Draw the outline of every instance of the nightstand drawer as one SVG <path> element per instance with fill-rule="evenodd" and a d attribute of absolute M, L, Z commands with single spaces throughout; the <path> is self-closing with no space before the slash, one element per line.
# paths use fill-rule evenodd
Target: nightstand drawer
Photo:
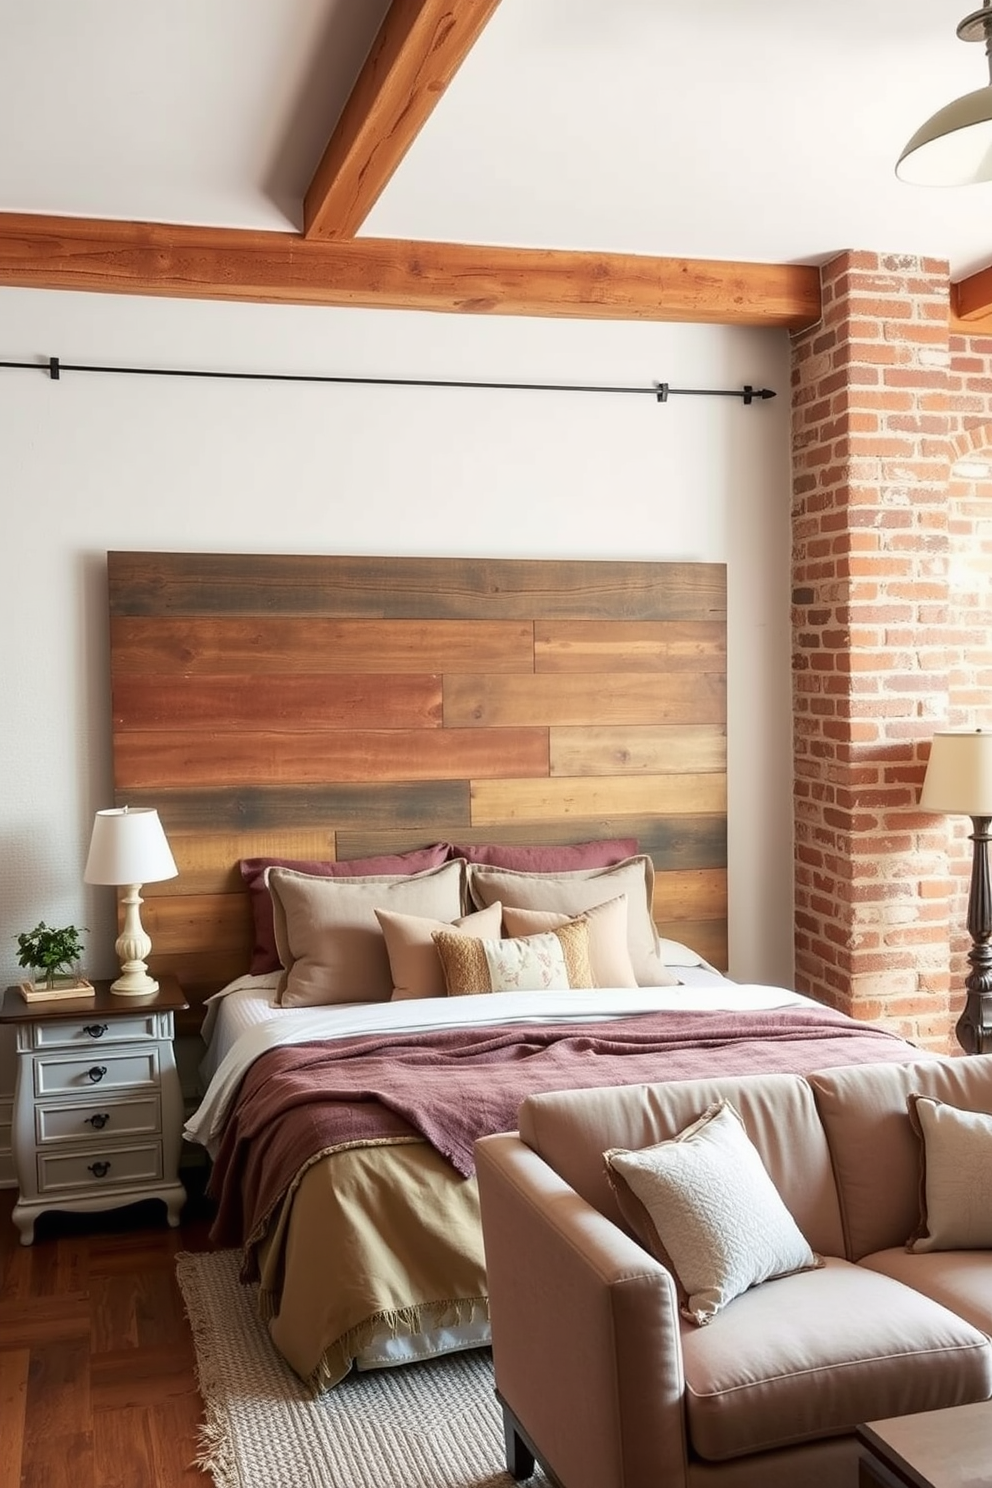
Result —
<path fill-rule="evenodd" d="M 93 1148 L 119 1139 L 123 1136 L 156 1135 L 161 1131 L 160 1102 L 156 1096 L 135 1100 L 114 1100 L 101 1103 L 71 1104 L 64 1101 L 50 1105 L 38 1105 L 35 1111 L 37 1145 L 84 1140 L 92 1144 Z"/>
<path fill-rule="evenodd" d="M 95 1012 L 91 1015 L 83 1014 L 70 1019 L 41 1022 L 30 1025 L 30 1046 L 37 1049 L 73 1047 L 96 1047 L 102 1043 L 144 1041 L 158 1036 L 157 1017 L 152 1013 L 106 1018 Z"/>
<path fill-rule="evenodd" d="M 81 1094 L 85 1090 L 124 1088 L 132 1091 L 144 1086 L 156 1087 L 159 1082 L 159 1059 L 157 1047 L 126 1053 L 105 1049 L 86 1058 L 34 1058 L 34 1090 L 37 1097 L 62 1093 Z"/>
<path fill-rule="evenodd" d="M 162 1144 L 156 1142 L 134 1146 L 102 1148 L 97 1156 L 92 1153 L 58 1155 L 47 1153 L 38 1153 L 38 1188 L 40 1195 L 59 1191 L 79 1194 L 87 1189 L 100 1194 L 115 1187 L 156 1181 L 162 1177 Z"/>

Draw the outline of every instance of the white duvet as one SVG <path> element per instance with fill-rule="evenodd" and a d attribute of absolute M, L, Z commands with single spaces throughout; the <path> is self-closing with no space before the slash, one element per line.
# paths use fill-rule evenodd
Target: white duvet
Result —
<path fill-rule="evenodd" d="M 216 1065 L 202 1101 L 185 1125 L 186 1138 L 214 1152 L 242 1079 L 256 1058 L 270 1049 L 293 1044 L 389 1032 L 407 1033 L 502 1023 L 592 1022 L 662 1010 L 695 1011 L 748 1011 L 810 1004 L 808 999 L 784 988 L 736 984 L 718 977 L 709 985 L 655 988 L 613 989 L 487 994 L 301 1008 L 273 1008 L 257 978 L 245 978 L 224 990 L 229 996 L 246 990 L 253 994 L 253 1007 L 246 1026 Z M 208 1028 L 217 1020 L 214 1002 Z"/>

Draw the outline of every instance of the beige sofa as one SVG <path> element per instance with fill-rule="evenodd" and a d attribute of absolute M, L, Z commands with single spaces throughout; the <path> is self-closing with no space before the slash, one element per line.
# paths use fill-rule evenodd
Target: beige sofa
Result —
<path fill-rule="evenodd" d="M 518 1479 L 532 1474 L 534 1456 L 564 1488 L 857 1488 L 856 1423 L 992 1398 L 992 1250 L 906 1251 L 920 1216 L 920 1139 L 910 1123 L 906 1100 L 915 1091 L 965 1111 L 992 1112 L 991 1056 L 840 1068 L 805 1077 L 780 1074 L 532 1096 L 520 1107 L 519 1134 L 494 1135 L 476 1144 L 491 1309 L 496 1388 L 505 1412 L 507 1468 Z M 824 1267 L 770 1280 L 741 1294 L 702 1327 L 682 1319 L 672 1275 L 625 1229 L 601 1154 L 608 1148 L 638 1149 L 674 1136 L 720 1099 L 732 1101 L 776 1188 Z"/>

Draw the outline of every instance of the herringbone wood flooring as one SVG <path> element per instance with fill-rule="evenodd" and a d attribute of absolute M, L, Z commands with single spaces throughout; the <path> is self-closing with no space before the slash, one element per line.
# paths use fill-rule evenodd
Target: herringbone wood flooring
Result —
<path fill-rule="evenodd" d="M 209 1211 L 202 1199 L 191 1196 L 178 1231 L 166 1227 L 164 1206 L 156 1201 L 91 1216 L 46 1214 L 38 1221 L 34 1245 L 23 1248 L 10 1217 L 17 1192 L 0 1190 L 0 1488 L 202 1488 L 211 1481 L 193 1466 L 202 1404 L 195 1384 L 193 1343 L 175 1278 L 174 1257 L 178 1250 L 208 1249 Z"/>

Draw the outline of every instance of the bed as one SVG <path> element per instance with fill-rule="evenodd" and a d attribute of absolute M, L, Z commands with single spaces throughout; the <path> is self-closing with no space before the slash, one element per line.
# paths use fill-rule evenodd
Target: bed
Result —
<path fill-rule="evenodd" d="M 116 801 L 158 808 L 180 869 L 177 879 L 147 887 L 143 918 L 155 944 L 151 968 L 178 975 L 192 1007 L 181 1033 L 208 1039 L 203 1098 L 186 1131 L 212 1155 L 218 1243 L 240 1245 L 276 1347 L 317 1391 L 333 1386 L 349 1370 L 402 1363 L 488 1340 L 485 1276 L 470 1151 L 475 1134 L 506 1127 L 526 1090 L 770 1068 L 802 1069 L 911 1055 L 909 1046 L 778 988 L 737 988 L 727 978 L 725 569 L 714 564 L 109 553 L 108 566 Z M 541 992 L 503 990 L 537 939 L 557 979 Z M 442 982 L 426 987 L 391 952 L 408 932 Z M 483 945 L 493 992 L 474 990 Z M 448 1102 L 442 1117 L 426 1108 L 419 1085 Z M 350 940 L 332 902 L 358 914 Z M 475 967 L 458 980 L 467 946 Z"/>

